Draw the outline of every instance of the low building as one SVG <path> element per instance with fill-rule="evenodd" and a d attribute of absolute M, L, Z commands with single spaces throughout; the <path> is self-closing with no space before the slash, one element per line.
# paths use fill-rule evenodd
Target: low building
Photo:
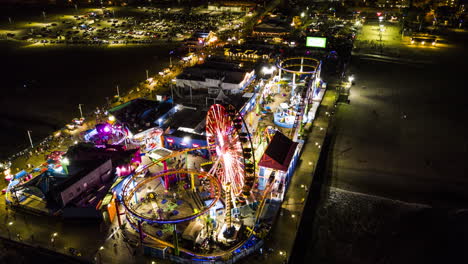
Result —
<path fill-rule="evenodd" d="M 290 33 L 291 27 L 290 23 L 286 19 L 286 18 L 280 15 L 271 15 L 266 17 L 258 24 L 254 28 L 252 34 L 256 37 L 282 37 L 286 36 Z"/>
<path fill-rule="evenodd" d="M 208 4 L 208 10 L 210 11 L 231 12 L 246 12 L 255 8 L 256 4 L 251 2 L 243 1 L 216 1 L 216 2 Z"/>
<path fill-rule="evenodd" d="M 69 159 L 78 162 L 84 161 L 83 162 L 95 160 L 105 160 L 112 159 L 112 164 L 116 167 L 123 165 L 127 165 L 133 162 L 141 162 L 139 149 L 124 149 L 124 146 L 120 145 L 109 145 L 103 148 L 98 148 L 87 143 L 81 143 L 70 147 L 66 155 Z"/>
<path fill-rule="evenodd" d="M 178 130 L 183 130 L 190 133 L 201 134 L 204 132 L 205 123 L 205 119 L 207 111 L 201 109 L 197 107 L 192 107 L 181 105 L 177 105 L 178 110 L 171 115 L 164 119 L 161 119 L 160 124 L 161 128 L 167 132 L 164 134 L 169 134 L 173 131 Z"/>
<path fill-rule="evenodd" d="M 277 131 L 271 140 L 267 148 L 262 156 L 258 165 L 259 167 L 259 172 L 258 189 L 263 190 L 269 186 L 273 197 L 274 197 L 282 201 L 284 193 L 292 175 L 298 159 L 302 145 L 296 142 L 294 142 L 286 136 L 281 133 L 282 132 Z"/>
<path fill-rule="evenodd" d="M 272 49 L 269 49 L 260 47 L 253 45 L 232 45 L 224 48 L 224 52 L 223 55 L 227 57 L 237 59 L 235 60 L 250 61 L 267 60 L 269 59 L 271 54 L 272 54 Z"/>
<path fill-rule="evenodd" d="M 67 178 L 67 179 L 56 185 L 51 187 L 48 194 L 46 196 L 51 202 L 55 202 L 60 207 L 64 207 L 68 205 L 73 201 L 80 203 L 82 203 L 82 207 L 87 207 L 86 204 L 98 203 L 99 200 L 93 191 L 98 189 L 108 183 L 113 179 L 112 168 L 112 162 L 109 158 L 108 160 L 98 160 L 83 162 L 74 162 L 74 165 L 70 164 L 69 170 L 71 173 Z M 90 199 L 86 199 L 89 195 Z M 82 200 L 86 200 L 83 204 Z"/>
<path fill-rule="evenodd" d="M 176 86 L 180 88 L 189 89 L 202 89 L 219 88 L 230 93 L 239 93 L 252 82 L 255 77 L 255 70 L 251 68 L 243 68 L 240 63 L 223 61 L 207 61 L 206 63 L 189 68 L 184 69 L 184 71 L 176 77 Z"/>
<path fill-rule="evenodd" d="M 116 120 L 126 127 L 130 131 L 132 135 L 139 133 L 151 128 L 159 126 L 158 120 L 170 114 L 175 111 L 174 107 L 171 103 L 167 102 L 161 102 L 139 98 L 110 109 L 109 111 L 114 117 L 115 115 Z"/>

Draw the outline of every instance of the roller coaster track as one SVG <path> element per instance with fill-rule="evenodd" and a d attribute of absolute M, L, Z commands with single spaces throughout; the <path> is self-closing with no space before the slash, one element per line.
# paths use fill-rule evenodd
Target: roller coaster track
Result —
<path fill-rule="evenodd" d="M 127 204 L 132 195 L 142 184 L 154 179 L 161 177 L 167 174 L 182 173 L 190 173 L 203 174 L 197 171 L 179 170 L 168 171 L 147 179 L 141 182 L 136 186 L 132 188 L 131 192 L 127 195 L 127 190 L 131 182 L 139 175 L 151 167 L 158 163 L 191 151 L 211 148 L 209 147 L 199 147 L 197 148 L 185 149 L 181 151 L 171 153 L 170 155 L 163 157 L 137 170 L 130 180 L 123 188 L 124 200 L 124 206 L 130 214 L 139 218 L 146 219 L 138 214 L 130 210 L 130 206 Z M 197 253 L 185 248 L 178 247 L 179 251 L 191 256 L 208 259 L 217 259 L 229 256 L 236 250 L 238 249 L 254 236 L 255 228 L 259 223 L 260 214 L 263 210 L 265 205 L 267 196 L 271 190 L 273 183 L 270 183 L 265 190 L 262 196 L 259 207 L 257 209 L 255 215 L 255 226 L 247 231 L 249 232 L 246 239 L 237 243 L 237 244 L 227 250 L 207 254 L 201 253 Z M 143 233 L 152 240 L 145 243 L 148 245 L 158 247 L 164 246 L 166 247 L 175 248 L 174 244 L 160 239 L 147 233 Z M 216 202 L 220 198 L 217 196 L 216 201 L 209 206 L 201 213 L 195 214 L 182 219 L 189 220 L 195 218 L 207 212 Z M 138 225 L 130 220 L 127 214 L 127 220 L 134 229 L 138 231 Z M 174 220 L 165 221 L 153 220 L 147 219 L 151 222 L 173 223 Z M 220 191 L 218 195 L 222 195 Z M 217 180 L 213 175 L 212 177 Z"/>

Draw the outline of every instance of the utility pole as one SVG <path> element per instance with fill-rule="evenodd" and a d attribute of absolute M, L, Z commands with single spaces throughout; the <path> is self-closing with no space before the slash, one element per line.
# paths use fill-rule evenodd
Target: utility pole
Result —
<path fill-rule="evenodd" d="M 31 131 L 29 130 L 27 130 L 28 135 L 31 146 L 31 148 L 34 148 L 33 142 L 31 137 L 31 133 L 30 135 Z"/>
<path fill-rule="evenodd" d="M 78 106 L 80 113 L 81 118 L 83 118 L 82 108 L 82 104 L 79 104 Z"/>
<path fill-rule="evenodd" d="M 192 87 L 190 85 L 190 102 L 193 103 L 192 91 Z"/>
<path fill-rule="evenodd" d="M 120 97 L 119 89 L 119 85 L 117 85 L 116 88 L 117 92 L 117 96 Z"/>

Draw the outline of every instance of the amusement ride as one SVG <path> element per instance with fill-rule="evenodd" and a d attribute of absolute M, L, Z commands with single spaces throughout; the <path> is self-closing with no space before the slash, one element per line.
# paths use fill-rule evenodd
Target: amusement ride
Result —
<path fill-rule="evenodd" d="M 188 256 L 209 259 L 217 259 L 228 255 L 245 244 L 254 234 L 257 227 L 259 213 L 264 203 L 263 193 L 255 192 L 256 176 L 254 150 L 252 140 L 245 121 L 240 113 L 231 105 L 213 104 L 206 115 L 206 130 L 207 146 L 195 148 L 190 148 L 172 153 L 138 168 L 123 187 L 121 203 L 123 204 L 127 221 L 134 230 L 139 233 L 141 240 L 158 247 L 168 247 L 173 249 L 177 256 L 181 251 Z M 176 230 L 192 228 L 197 221 L 202 222 L 201 218 L 216 223 L 218 234 L 213 239 L 213 231 L 207 233 L 205 241 L 216 241 L 225 244 L 223 248 L 204 250 L 189 249 L 179 246 L 178 237 L 181 233 Z M 186 166 L 170 168 L 168 164 L 187 154 L 200 149 L 207 149 L 210 154 L 210 160 L 206 161 L 207 167 L 189 168 L 188 161 Z M 233 209 L 242 207 L 253 208 L 251 221 L 241 229 L 242 225 L 239 220 L 232 216 Z M 167 237 L 162 231 L 166 225 L 173 225 Z M 224 210 L 213 212 L 220 202 L 224 203 Z M 205 202 L 200 202 L 203 193 Z"/>

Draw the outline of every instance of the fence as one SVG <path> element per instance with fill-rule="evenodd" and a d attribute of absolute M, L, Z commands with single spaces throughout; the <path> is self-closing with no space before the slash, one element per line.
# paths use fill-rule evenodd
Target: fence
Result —
<path fill-rule="evenodd" d="M 252 254 L 260 249 L 264 244 L 263 240 L 259 240 L 252 246 L 244 249 L 237 253 L 226 253 L 226 255 L 231 254 L 229 259 L 223 260 L 218 259 L 216 260 L 209 260 L 201 258 L 199 259 L 189 259 L 174 255 L 170 254 L 165 254 L 166 249 L 158 249 L 147 246 L 145 246 L 144 251 L 145 254 L 154 257 L 166 259 L 170 260 L 171 262 L 183 264 L 233 264 L 242 259 Z"/>

